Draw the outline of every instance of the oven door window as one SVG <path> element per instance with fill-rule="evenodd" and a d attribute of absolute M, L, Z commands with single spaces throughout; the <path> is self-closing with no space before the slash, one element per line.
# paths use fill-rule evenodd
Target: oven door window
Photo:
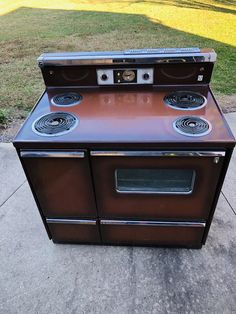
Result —
<path fill-rule="evenodd" d="M 195 171 L 190 169 L 116 169 L 115 174 L 116 191 L 120 193 L 161 194 L 191 194 L 193 190 L 195 177 Z"/>

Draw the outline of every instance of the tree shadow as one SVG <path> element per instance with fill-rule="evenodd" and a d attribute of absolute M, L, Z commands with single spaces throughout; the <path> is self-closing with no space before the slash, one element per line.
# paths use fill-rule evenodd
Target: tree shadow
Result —
<path fill-rule="evenodd" d="M 197 0 L 191 0 L 193 1 L 185 0 L 134 0 L 128 0 L 122 2 L 129 4 L 127 5 L 132 5 L 135 3 L 146 3 L 154 5 L 162 5 L 173 6 L 181 8 L 197 9 L 202 10 L 216 11 L 219 12 L 231 14 L 236 14 L 236 7 L 233 9 L 220 6 L 221 5 L 225 5 L 236 6 L 235 1 L 229 0 L 214 0 L 218 5 L 207 3 Z M 106 3 L 114 3 L 114 1 L 106 1 Z M 78 3 L 78 1 L 74 0 L 75 3 Z"/>
<path fill-rule="evenodd" d="M 119 50 L 133 48 L 179 47 L 207 47 L 214 48 L 218 55 L 218 59 L 215 72 L 213 78 L 213 85 L 216 91 L 228 94 L 236 93 L 236 88 L 234 83 L 235 69 L 233 58 L 235 51 L 235 47 L 221 42 L 175 29 L 164 25 L 159 20 L 153 21 L 149 20 L 146 15 L 90 11 L 75 11 L 21 8 L 0 18 L 0 27 L 5 26 L 4 42 L 2 42 L 0 56 L 8 65 L 12 62 L 19 66 L 21 59 L 32 68 L 35 63 L 35 60 L 38 55 L 44 52 L 55 51 L 112 50 Z M 34 71 L 27 70 L 28 78 L 34 79 L 33 75 Z M 169 3 L 174 1 L 167 0 L 166 2 Z M 2 73 L 7 71 L 4 68 Z M 15 79 L 9 77 L 9 80 Z M 37 79 L 41 78 L 37 75 Z M 183 3 L 186 1 L 179 1 Z"/>

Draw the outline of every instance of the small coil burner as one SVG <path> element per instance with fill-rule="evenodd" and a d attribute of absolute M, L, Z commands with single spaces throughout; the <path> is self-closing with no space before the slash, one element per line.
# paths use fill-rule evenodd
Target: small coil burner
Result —
<path fill-rule="evenodd" d="M 189 91 L 177 91 L 172 93 L 165 96 L 164 99 L 165 104 L 171 107 L 172 108 L 182 110 L 194 110 L 199 109 L 205 106 L 207 102 L 206 98 L 202 95 L 198 93 Z"/>
<path fill-rule="evenodd" d="M 35 121 L 32 126 L 32 130 L 37 134 L 43 136 L 57 136 L 65 134 L 73 130 L 78 124 L 78 118 L 73 115 L 69 113 L 61 112 L 56 112 L 54 113 L 50 113 L 42 116 L 36 120 Z"/>
<path fill-rule="evenodd" d="M 174 121 L 173 126 L 175 130 L 179 133 L 183 135 L 196 137 L 197 136 L 202 136 L 206 135 L 211 132 L 212 127 L 210 123 L 206 120 L 205 119 L 193 116 L 187 116 L 179 118 L 178 119 Z"/>
<path fill-rule="evenodd" d="M 66 93 L 55 95 L 51 100 L 52 104 L 56 106 L 72 106 L 76 105 L 80 103 L 82 99 L 82 97 L 80 94 L 76 93 L 68 92 L 70 93 Z"/>

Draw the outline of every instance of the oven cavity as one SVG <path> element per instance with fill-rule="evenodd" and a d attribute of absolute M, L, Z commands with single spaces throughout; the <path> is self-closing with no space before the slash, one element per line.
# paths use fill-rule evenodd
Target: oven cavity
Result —
<path fill-rule="evenodd" d="M 193 116 L 184 116 L 186 117 L 181 117 L 174 121 L 173 126 L 175 130 L 179 133 L 183 135 L 190 136 L 203 136 L 209 134 L 211 131 L 212 127 L 209 121 L 205 120 L 205 119 Z"/>
<path fill-rule="evenodd" d="M 80 103 L 82 99 L 82 96 L 80 94 L 76 93 L 62 93 L 64 94 L 59 94 L 54 96 L 51 100 L 52 104 L 56 106 L 72 106 L 76 105 Z"/>
<path fill-rule="evenodd" d="M 206 98 L 202 95 L 198 93 L 189 91 L 177 91 L 172 93 L 165 96 L 164 99 L 165 104 L 175 109 L 186 110 L 194 110 L 199 109 L 205 106 L 207 102 Z"/>
<path fill-rule="evenodd" d="M 48 114 L 42 116 L 34 122 L 32 126 L 32 130 L 37 134 L 41 135 L 42 136 L 57 136 L 68 133 L 69 132 L 73 130 L 78 124 L 78 118 L 75 116 L 69 113 L 61 112 L 57 112 Z"/>

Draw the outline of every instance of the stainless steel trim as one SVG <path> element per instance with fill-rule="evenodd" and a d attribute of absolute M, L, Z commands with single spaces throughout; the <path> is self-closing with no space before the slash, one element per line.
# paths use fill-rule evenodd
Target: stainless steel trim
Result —
<path fill-rule="evenodd" d="M 163 50 L 147 53 L 142 50 L 135 50 L 134 54 L 127 51 L 115 51 L 99 52 L 95 52 L 53 53 L 46 53 L 41 55 L 38 59 L 38 64 L 41 68 L 45 65 L 53 65 L 60 66 L 65 65 L 69 66 L 82 64 L 87 65 L 98 64 L 102 65 L 107 64 L 131 64 L 140 62 L 145 63 L 159 63 L 166 62 L 166 59 L 189 58 L 189 57 L 193 59 L 191 62 L 195 62 L 195 56 L 199 61 L 199 57 L 202 57 L 201 62 L 216 62 L 216 54 L 214 50 L 200 50 L 200 52 L 193 52 L 185 50 L 182 51 L 178 50 L 168 51 L 164 52 Z"/>
<path fill-rule="evenodd" d="M 124 54 L 153 54 L 168 53 L 166 54 L 175 53 L 199 53 L 201 52 L 200 48 L 196 47 L 187 47 L 183 48 L 150 48 L 136 49 L 132 49 L 124 50 Z"/>
<path fill-rule="evenodd" d="M 20 156 L 24 158 L 83 158 L 85 157 L 85 153 L 84 152 L 70 151 L 54 151 L 56 150 L 39 151 L 21 150 L 20 152 Z"/>
<path fill-rule="evenodd" d="M 167 192 L 155 191 L 151 191 L 133 190 L 132 189 L 124 191 L 120 190 L 117 185 L 117 168 L 115 171 L 115 184 L 116 192 L 122 194 L 145 194 L 168 195 L 188 195 L 192 194 L 194 186 L 196 175 L 195 169 L 194 171 L 193 169 L 193 174 L 191 184 L 191 189 L 187 192 Z"/>
<path fill-rule="evenodd" d="M 100 157 L 218 157 L 216 156 L 221 157 L 225 156 L 225 151 L 99 151 L 95 150 L 97 151 L 91 151 L 90 154 L 91 156 Z"/>
<path fill-rule="evenodd" d="M 88 220 L 84 219 L 79 220 L 75 219 L 57 219 L 47 218 L 46 221 L 47 223 L 52 224 L 75 224 L 96 225 L 96 220 Z"/>
<path fill-rule="evenodd" d="M 144 226 L 153 226 L 174 227 L 205 227 L 206 224 L 202 222 L 193 222 L 173 221 L 142 221 L 122 220 L 102 220 L 104 219 L 100 220 L 100 224 L 105 225 L 125 225 Z"/>

